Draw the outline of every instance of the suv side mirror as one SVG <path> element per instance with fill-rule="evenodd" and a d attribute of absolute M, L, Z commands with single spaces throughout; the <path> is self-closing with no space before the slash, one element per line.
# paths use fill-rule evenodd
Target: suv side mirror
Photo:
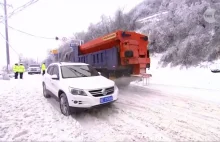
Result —
<path fill-rule="evenodd" d="M 50 76 L 52 77 L 50 78 L 54 79 L 58 79 L 58 76 L 55 74 L 54 74 Z"/>
<path fill-rule="evenodd" d="M 99 72 L 98 73 L 101 77 L 101 73 Z"/>

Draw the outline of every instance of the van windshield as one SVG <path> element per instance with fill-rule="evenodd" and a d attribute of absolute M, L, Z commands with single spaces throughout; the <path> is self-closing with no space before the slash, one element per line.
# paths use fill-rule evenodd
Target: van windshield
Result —
<path fill-rule="evenodd" d="M 61 66 L 61 73 L 63 78 L 73 78 L 84 77 L 99 76 L 99 73 L 92 67 L 88 65 L 64 65 L 66 66 Z"/>
<path fill-rule="evenodd" d="M 31 65 L 28 67 L 40 67 L 40 65 Z"/>

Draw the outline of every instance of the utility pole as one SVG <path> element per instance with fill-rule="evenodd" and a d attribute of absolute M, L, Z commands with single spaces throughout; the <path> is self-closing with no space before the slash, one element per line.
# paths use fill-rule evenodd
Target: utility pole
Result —
<path fill-rule="evenodd" d="M 6 45 L 6 49 L 7 63 L 7 73 L 9 73 L 10 60 L 9 47 L 8 32 L 8 24 L 7 9 L 7 5 L 6 0 L 4 0 L 4 16 L 5 30 Z"/>

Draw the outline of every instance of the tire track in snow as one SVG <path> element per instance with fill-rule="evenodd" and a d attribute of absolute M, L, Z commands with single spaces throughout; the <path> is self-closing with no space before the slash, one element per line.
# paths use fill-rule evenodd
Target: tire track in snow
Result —
<path fill-rule="evenodd" d="M 188 129 L 189 132 L 193 127 L 193 129 L 196 127 L 196 129 L 191 131 L 195 131 L 201 130 L 201 125 L 204 121 L 205 120 L 198 117 L 191 117 L 192 116 L 188 115 L 183 114 L 187 112 L 186 110 L 182 112 L 176 112 L 178 111 L 173 109 L 176 109 L 171 105 L 164 106 L 164 104 L 156 104 L 151 102 L 154 101 L 161 101 L 161 100 L 165 102 L 172 100 L 172 96 L 167 99 L 168 97 L 158 97 L 158 95 L 156 93 L 155 97 L 156 95 L 158 98 L 159 99 L 154 99 L 154 97 L 151 97 L 153 95 L 144 94 L 146 93 L 141 91 L 137 92 L 140 94 L 136 96 L 135 94 L 137 93 L 136 90 L 141 87 L 139 87 L 133 86 L 135 91 L 133 93 L 131 89 L 127 91 L 125 90 L 121 96 L 123 99 L 120 100 L 122 101 L 117 103 L 122 103 L 126 104 L 127 102 L 128 106 L 128 110 L 132 108 L 128 105 L 135 105 L 138 109 L 139 112 L 140 110 L 141 105 L 144 113 L 145 110 L 147 112 L 154 112 L 154 115 L 151 114 L 151 116 L 157 115 L 153 120 L 155 120 L 155 118 L 160 117 L 160 119 L 164 119 L 165 118 L 169 119 L 169 116 L 166 116 L 171 114 L 175 115 L 178 114 L 181 116 L 190 117 L 190 119 L 188 118 L 189 121 L 193 120 L 193 118 L 195 119 L 194 123 L 196 123 L 196 120 L 200 120 L 201 121 L 197 123 L 197 126 L 195 126 L 191 125 L 193 124 L 188 122 L 185 124 L 180 124 L 181 121 L 181 123 L 184 121 L 180 119 L 182 117 L 176 118 L 175 117 L 177 123 L 175 127 L 179 127 L 180 131 L 182 127 L 183 130 L 184 125 L 186 129 Z M 219 140 L 219 137 L 217 133 L 219 131 L 218 126 L 213 129 L 214 126 L 216 126 L 216 124 L 210 123 L 212 124 L 212 128 L 211 128 L 206 125 L 206 129 L 212 129 L 208 131 L 203 129 L 203 131 L 199 131 L 198 134 L 199 135 L 203 136 L 202 140 L 206 139 L 203 135 L 204 133 L 208 134 L 207 133 L 211 135 L 210 138 L 213 140 Z M 181 134 L 180 137 L 175 140 L 186 140 L 186 138 L 182 138 Z M 128 93 L 132 94 L 134 96 L 126 98 Z M 151 90 L 151 92 L 161 92 L 159 91 L 155 91 Z M 141 94 L 143 96 L 141 100 L 140 97 Z M 189 137 L 189 141 L 193 139 Z M 138 98 L 136 99 L 129 99 L 131 98 Z M 150 90 L 146 91 L 146 92 L 150 92 Z M 144 103 L 145 107 L 142 106 Z M 150 98 L 152 99 L 150 101 L 149 97 Z M 139 101 L 139 104 L 136 103 Z M 179 101 L 181 101 L 181 99 L 179 99 Z M 136 114 L 140 116 L 138 113 Z M 144 116 L 145 118 L 148 116 Z M 177 97 L 176 100 L 178 100 L 178 99 Z M 156 122 L 151 122 L 154 123 Z M 179 132 L 174 132 L 177 133 Z"/>
<path fill-rule="evenodd" d="M 82 125 L 86 126 L 85 127 L 85 132 L 86 130 L 88 134 L 89 132 L 90 139 L 88 139 L 88 141 L 100 139 L 103 140 L 107 137 L 111 135 L 112 138 L 109 138 L 109 140 L 114 141 L 151 141 L 155 140 L 162 141 L 172 141 L 149 124 L 142 124 L 142 122 L 137 118 L 133 118 L 128 115 L 124 113 L 122 109 L 118 109 L 115 105 L 111 105 L 110 107 L 100 108 L 98 112 L 95 112 L 95 113 L 91 111 L 86 113 L 80 114 L 82 116 L 78 116 L 78 118 L 74 117 L 77 120 L 81 121 Z M 105 125 L 104 129 L 108 129 L 108 133 L 103 130 L 104 131 L 98 132 L 104 136 L 97 136 L 95 137 L 91 135 L 95 132 L 93 132 L 87 131 L 91 129 L 93 129 L 91 130 L 98 129 L 100 125 L 104 125 L 105 123 Z M 90 123 L 93 122 L 93 124 L 86 124 L 88 125 L 82 124 L 87 120 L 91 119 Z M 109 112 L 114 112 L 110 114 L 110 116 L 109 117 Z M 104 117 L 106 119 L 103 119 L 103 115 Z M 92 115 L 91 112 L 93 113 Z"/>
<path fill-rule="evenodd" d="M 151 124 L 160 131 L 167 134 L 170 137 L 174 139 L 175 139 L 175 141 L 197 140 L 204 141 L 205 138 L 206 140 L 206 135 L 202 135 L 205 134 L 200 132 L 198 135 L 196 131 L 190 130 L 193 128 L 197 131 L 199 130 L 201 126 L 196 128 L 195 125 L 188 124 L 187 126 L 191 126 L 189 128 L 181 124 L 186 122 L 180 118 L 176 119 L 169 116 L 169 118 L 166 117 L 166 115 L 160 116 L 158 116 L 159 112 L 158 114 L 153 114 L 148 112 L 148 116 L 149 114 L 151 117 L 140 115 L 140 108 L 136 108 L 133 106 L 129 106 L 128 111 L 127 109 L 127 114 L 133 117 L 140 117 L 144 124 L 145 123 L 149 123 Z M 192 133 L 196 133 L 196 135 L 191 136 L 188 135 L 189 133 L 190 134 L 194 134 Z M 141 110 L 143 112 L 142 114 L 147 111 Z M 217 139 L 218 141 L 218 138 L 212 138 L 216 140 Z M 216 133 L 212 135 L 214 135 L 216 136 L 217 131 Z M 184 131 L 188 133 L 184 134 Z M 126 106 L 124 107 L 127 107 L 127 103 Z M 135 109 L 136 111 L 136 112 L 134 111 Z M 187 137 L 184 135 L 187 135 Z M 197 136 L 199 135 L 200 137 Z M 207 128 L 206 126 L 205 128 Z M 180 132 L 181 130 L 181 134 Z M 203 138 L 200 138 L 201 137 Z"/>

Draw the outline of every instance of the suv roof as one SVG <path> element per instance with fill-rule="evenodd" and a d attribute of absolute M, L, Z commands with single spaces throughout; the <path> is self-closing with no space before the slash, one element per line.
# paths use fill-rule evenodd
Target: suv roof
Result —
<path fill-rule="evenodd" d="M 27 67 L 40 67 L 40 65 L 38 64 L 31 64 Z"/>
<path fill-rule="evenodd" d="M 59 66 L 66 65 L 89 65 L 85 63 L 75 62 L 55 62 L 57 63 L 52 63 L 48 66 L 53 65 L 61 65 Z"/>

